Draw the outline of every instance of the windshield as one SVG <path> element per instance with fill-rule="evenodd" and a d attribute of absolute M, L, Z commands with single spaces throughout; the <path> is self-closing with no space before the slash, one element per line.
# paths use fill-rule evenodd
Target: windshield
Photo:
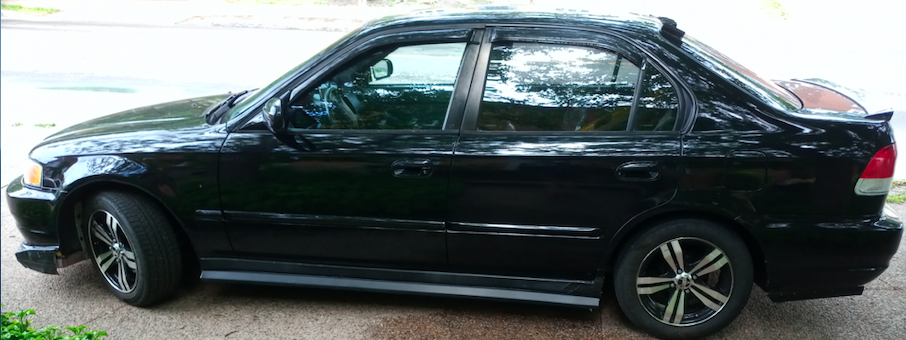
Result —
<path fill-rule="evenodd" d="M 289 71 L 268 85 L 262 88 L 263 90 L 257 92 L 250 96 L 246 96 L 240 101 L 235 104 L 237 108 L 231 111 L 230 116 L 227 121 L 231 120 L 240 114 L 246 111 L 248 105 L 254 103 L 259 99 L 258 97 L 265 95 L 273 95 L 272 91 L 268 91 L 270 87 L 280 83 L 290 76 L 296 74 L 298 70 L 304 67 L 309 63 L 321 56 L 327 51 L 331 50 L 342 44 L 361 31 L 361 27 L 348 33 L 329 46 L 312 56 L 307 60 Z"/>
<path fill-rule="evenodd" d="M 763 79 L 750 70 L 739 64 L 721 53 L 691 37 L 687 35 L 683 39 L 682 47 L 700 62 L 700 63 L 744 90 L 765 102 L 780 109 L 795 111 L 801 109 L 800 100 L 794 95 L 771 81 Z"/>

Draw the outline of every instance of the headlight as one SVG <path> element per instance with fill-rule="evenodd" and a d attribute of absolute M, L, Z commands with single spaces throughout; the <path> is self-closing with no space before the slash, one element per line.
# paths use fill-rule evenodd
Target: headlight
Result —
<path fill-rule="evenodd" d="M 40 187 L 42 186 L 43 168 L 41 164 L 39 164 L 32 160 L 29 160 L 29 163 L 27 167 L 23 176 L 23 181 L 25 184 Z"/>

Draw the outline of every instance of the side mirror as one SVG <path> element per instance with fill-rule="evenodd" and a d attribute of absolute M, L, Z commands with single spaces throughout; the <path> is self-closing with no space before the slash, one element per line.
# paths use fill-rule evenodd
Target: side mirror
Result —
<path fill-rule="evenodd" d="M 388 59 L 383 59 L 379 61 L 374 65 L 370 68 L 373 80 L 379 80 L 387 78 L 391 76 L 393 72 L 393 66 L 392 62 Z"/>
<path fill-rule="evenodd" d="M 280 132 L 286 129 L 286 123 L 282 108 L 282 103 L 281 98 L 275 97 L 268 100 L 263 107 L 263 116 L 269 129 L 275 133 Z"/>

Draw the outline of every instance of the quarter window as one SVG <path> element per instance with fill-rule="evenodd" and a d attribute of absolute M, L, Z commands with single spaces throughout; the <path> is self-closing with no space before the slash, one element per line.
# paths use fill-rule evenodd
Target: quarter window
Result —
<path fill-rule="evenodd" d="M 442 130 L 448 104 L 451 97 L 466 43 L 443 43 L 438 44 L 392 47 L 369 53 L 338 72 L 314 89 L 295 98 L 291 106 L 291 119 L 293 127 L 303 129 L 373 129 Z"/>
<path fill-rule="evenodd" d="M 634 121 L 633 131 L 668 131 L 673 130 L 676 120 L 678 108 L 678 99 L 675 91 L 672 85 L 663 75 L 650 65 L 645 65 L 643 75 L 641 82 L 642 85 L 633 121 Z"/>

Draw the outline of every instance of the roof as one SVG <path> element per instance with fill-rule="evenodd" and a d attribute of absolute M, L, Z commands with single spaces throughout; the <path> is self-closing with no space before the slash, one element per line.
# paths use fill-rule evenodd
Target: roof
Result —
<path fill-rule="evenodd" d="M 663 24 L 659 18 L 649 15 L 641 15 L 629 13 L 600 13 L 588 10 L 552 8 L 505 6 L 481 6 L 472 8 L 439 8 L 415 11 L 410 13 L 386 17 L 373 20 L 363 26 L 363 31 L 371 31 L 391 27 L 401 26 L 426 25 L 444 23 L 452 24 L 459 23 L 537 23 L 560 24 L 571 26 L 598 26 L 621 27 L 650 30 L 656 32 L 660 30 Z"/>

